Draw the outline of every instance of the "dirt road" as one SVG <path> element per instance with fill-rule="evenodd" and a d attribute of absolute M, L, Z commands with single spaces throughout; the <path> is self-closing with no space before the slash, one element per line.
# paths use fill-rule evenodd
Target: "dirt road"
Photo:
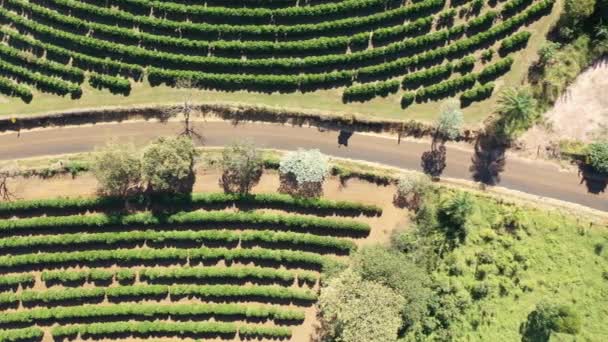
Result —
<path fill-rule="evenodd" d="M 291 150 L 299 148 L 317 148 L 328 155 L 380 163 L 406 169 L 421 170 L 421 155 L 430 149 L 429 143 L 409 141 L 403 141 L 398 145 L 395 139 L 357 134 L 352 135 L 331 131 L 320 131 L 315 128 L 260 124 L 241 124 L 234 126 L 225 122 L 208 122 L 200 125 L 205 138 L 205 146 L 222 146 L 238 139 L 251 139 L 258 147 Z M 142 144 L 157 136 L 173 134 L 179 130 L 179 123 L 132 122 L 128 123 L 48 129 L 0 135 L 0 160 L 89 151 L 111 138 Z M 560 171 L 555 165 L 529 161 L 508 156 L 502 172 L 497 172 L 497 185 L 535 195 L 553 198 L 580 204 L 608 212 L 608 193 L 605 188 L 605 184 L 594 184 L 594 190 L 597 194 L 591 193 L 588 186 L 577 173 Z M 478 156 L 474 152 L 447 146 L 447 166 L 441 174 L 446 177 L 474 180 L 480 169 Z M 338 144 L 339 140 L 348 146 Z"/>

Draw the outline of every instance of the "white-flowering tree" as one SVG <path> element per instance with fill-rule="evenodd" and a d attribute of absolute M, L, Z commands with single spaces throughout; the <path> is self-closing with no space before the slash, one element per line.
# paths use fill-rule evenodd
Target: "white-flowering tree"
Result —
<path fill-rule="evenodd" d="M 415 210 L 419 207 L 425 194 L 431 189 L 432 185 L 430 178 L 426 175 L 414 173 L 410 173 L 404 174 L 398 180 L 396 192 L 394 196 L 394 205 L 401 207 L 406 207 Z"/>
<path fill-rule="evenodd" d="M 453 140 L 459 137 L 461 128 L 464 122 L 463 114 L 461 110 L 459 101 L 453 99 L 445 102 L 442 107 L 440 115 L 436 124 L 438 134 L 442 137 Z"/>
<path fill-rule="evenodd" d="M 350 269 L 348 269 L 335 278 L 330 280 L 322 290 L 319 299 L 319 306 L 325 333 L 330 340 L 346 342 L 358 342 L 362 341 L 377 342 L 384 342 L 397 341 L 398 331 L 403 324 L 401 311 L 406 303 L 405 299 L 390 288 L 375 282 L 363 280 L 359 275 Z"/>
<path fill-rule="evenodd" d="M 281 184 L 279 191 L 298 196 L 311 197 L 319 197 L 322 193 L 322 184 L 329 171 L 329 158 L 323 154 L 318 150 L 300 150 L 288 153 L 281 159 L 279 170 L 281 178 Z"/>

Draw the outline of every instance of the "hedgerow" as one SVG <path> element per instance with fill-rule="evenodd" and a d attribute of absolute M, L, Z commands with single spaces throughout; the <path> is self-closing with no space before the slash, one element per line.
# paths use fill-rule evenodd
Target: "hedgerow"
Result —
<path fill-rule="evenodd" d="M 257 247 L 249 249 L 205 248 L 195 249 L 181 249 L 173 248 L 153 249 L 149 248 L 139 249 L 96 250 L 67 252 L 43 253 L 0 256 L 0 268 L 47 266 L 67 264 L 86 264 L 86 262 L 109 262 L 121 264 L 128 262 L 178 261 L 183 263 L 187 261 L 194 262 L 207 262 L 224 260 L 228 262 L 244 262 L 265 263 L 270 262 L 319 269 L 325 264 L 327 258 L 318 254 L 309 252 L 282 250 L 271 250 Z"/>
<path fill-rule="evenodd" d="M 62 303 L 75 300 L 90 301 L 102 301 L 106 296 L 113 301 L 135 297 L 148 298 L 156 298 L 170 296 L 175 297 L 193 297 L 208 300 L 239 300 L 243 298 L 259 298 L 265 300 L 283 300 L 311 302 L 316 301 L 316 294 L 310 290 L 272 285 L 273 286 L 214 285 L 135 285 L 128 286 L 81 288 L 67 288 L 43 290 L 39 291 L 25 290 L 19 293 L 9 292 L 0 293 L 0 304 L 33 303 L 55 306 L 56 303 Z"/>
<path fill-rule="evenodd" d="M 129 96 L 131 89 L 131 85 L 129 81 L 123 78 L 94 73 L 89 76 L 89 84 L 94 88 L 101 89 L 105 88 L 109 90 L 114 94 L 121 94 L 125 96 Z"/>
<path fill-rule="evenodd" d="M 194 211 L 192 212 L 183 212 L 168 216 L 155 216 L 150 213 L 141 213 L 123 216 L 119 215 L 98 214 L 51 217 L 41 217 L 7 220 L 0 221 L 0 234 L 15 233 L 20 231 L 50 229 L 61 229 L 65 231 L 79 231 L 86 227 L 91 228 L 109 226 L 151 226 L 164 224 L 179 225 L 206 224 L 242 224 L 263 226 L 264 225 L 278 225 L 289 230 L 299 231 L 314 230 L 324 230 L 328 232 L 348 234 L 367 234 L 370 230 L 370 225 L 355 221 L 312 217 L 297 215 L 283 215 L 252 212 L 224 212 L 212 211 L 208 212 Z"/>
<path fill-rule="evenodd" d="M 34 327 L 28 327 L 30 328 L 14 329 L 4 330 L 0 330 L 0 341 L 12 342 L 29 341 L 33 341 L 40 340 L 43 336 L 43 332 L 40 328 Z"/>
<path fill-rule="evenodd" d="M 478 85 L 462 93 L 460 99 L 463 106 L 467 106 L 474 102 L 483 100 L 488 98 L 492 95 L 495 85 L 492 81 L 487 83 Z"/>
<path fill-rule="evenodd" d="M 127 333 L 148 336 L 156 334 L 179 336 L 201 335 L 206 336 L 210 334 L 216 334 L 222 336 L 233 336 L 242 329 L 243 331 L 242 336 L 246 338 L 252 337 L 275 338 L 287 338 L 291 337 L 291 330 L 283 327 L 268 327 L 253 325 L 244 325 L 240 326 L 233 323 L 205 322 L 174 322 L 152 321 L 147 321 L 143 322 L 129 322 L 97 323 L 77 325 L 59 326 L 52 328 L 51 333 L 54 338 L 66 337 L 79 335 L 89 337 L 96 337 L 111 336 L 121 333 Z"/>
<path fill-rule="evenodd" d="M 66 321 L 86 318 L 103 319 L 111 318 L 115 320 L 123 318 L 132 318 L 136 319 L 171 316 L 172 319 L 177 320 L 184 315 L 188 319 L 192 316 L 232 316 L 247 319 L 264 319 L 298 321 L 304 321 L 304 312 L 300 310 L 284 309 L 274 306 L 231 304 L 168 304 L 164 305 L 150 304 L 127 304 L 113 304 L 101 306 L 95 305 L 89 305 L 65 307 L 42 308 L 30 309 L 4 313 L 0 318 L 0 324 L 17 323 L 36 323 L 42 320 L 59 320 Z"/>
<path fill-rule="evenodd" d="M 171 231 L 137 230 L 135 231 L 96 233 L 83 233 L 18 237 L 0 238 L 0 250 L 6 250 L 23 249 L 30 250 L 37 247 L 42 248 L 68 246 L 75 250 L 92 245 L 100 244 L 109 246 L 127 243 L 165 243 L 172 242 L 206 244 L 222 243 L 226 244 L 239 242 L 244 243 L 264 243 L 265 246 L 284 245 L 292 246 L 292 248 L 324 248 L 339 253 L 349 253 L 357 247 L 353 242 L 332 237 L 290 232 L 277 232 L 268 230 L 256 231 L 231 232 L 226 230 L 205 230 L 201 231 L 187 230 Z"/>
<path fill-rule="evenodd" d="M 257 206 L 267 208 L 277 208 L 289 211 L 306 210 L 313 210 L 317 213 L 322 212 L 330 212 L 342 215 L 361 214 L 373 216 L 382 214 L 382 208 L 376 205 L 363 204 L 358 202 L 342 201 L 336 201 L 320 198 L 300 198 L 278 193 L 250 194 L 200 193 L 194 193 L 186 196 L 161 196 L 151 198 L 152 203 L 165 208 L 208 208 L 220 205 L 229 206 L 238 205 Z M 51 211 L 74 212 L 120 210 L 124 205 L 124 199 L 112 197 L 61 197 L 63 198 L 28 200 L 20 200 L 0 202 L 0 215 L 10 216 L 8 215 L 18 216 L 36 214 L 47 214 Z"/>
<path fill-rule="evenodd" d="M 16 83 L 0 75 L 0 93 L 9 96 L 14 96 L 19 98 L 26 103 L 30 103 L 33 98 L 33 94 L 31 93 L 30 89 L 25 86 Z"/>

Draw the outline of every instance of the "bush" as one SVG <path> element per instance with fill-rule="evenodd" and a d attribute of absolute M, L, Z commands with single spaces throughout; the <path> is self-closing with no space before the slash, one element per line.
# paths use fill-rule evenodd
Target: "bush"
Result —
<path fill-rule="evenodd" d="M 421 174 L 404 174 L 398 179 L 397 188 L 394 198 L 394 204 L 400 207 L 407 207 L 413 210 L 417 210 L 422 202 L 422 200 L 427 193 L 432 189 L 432 183 L 428 176 Z"/>
<path fill-rule="evenodd" d="M 596 171 L 603 174 L 608 175 L 608 142 L 602 142 L 598 143 L 594 143 L 589 145 L 587 155 L 587 163 L 593 167 Z"/>
<path fill-rule="evenodd" d="M 552 332 L 576 335 L 581 329 L 581 320 L 579 314 L 572 308 L 568 306 L 545 301 L 541 301 L 537 305 L 534 311 L 529 314 L 526 322 L 519 328 L 522 335 L 522 341 L 549 341 Z"/>

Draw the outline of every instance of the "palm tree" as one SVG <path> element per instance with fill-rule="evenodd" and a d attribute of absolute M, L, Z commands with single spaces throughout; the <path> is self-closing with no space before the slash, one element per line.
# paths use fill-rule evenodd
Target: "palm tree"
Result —
<path fill-rule="evenodd" d="M 499 95 L 497 113 L 501 116 L 497 125 L 497 133 L 507 138 L 513 138 L 517 134 L 529 128 L 538 117 L 537 102 L 528 88 L 507 88 Z"/>

